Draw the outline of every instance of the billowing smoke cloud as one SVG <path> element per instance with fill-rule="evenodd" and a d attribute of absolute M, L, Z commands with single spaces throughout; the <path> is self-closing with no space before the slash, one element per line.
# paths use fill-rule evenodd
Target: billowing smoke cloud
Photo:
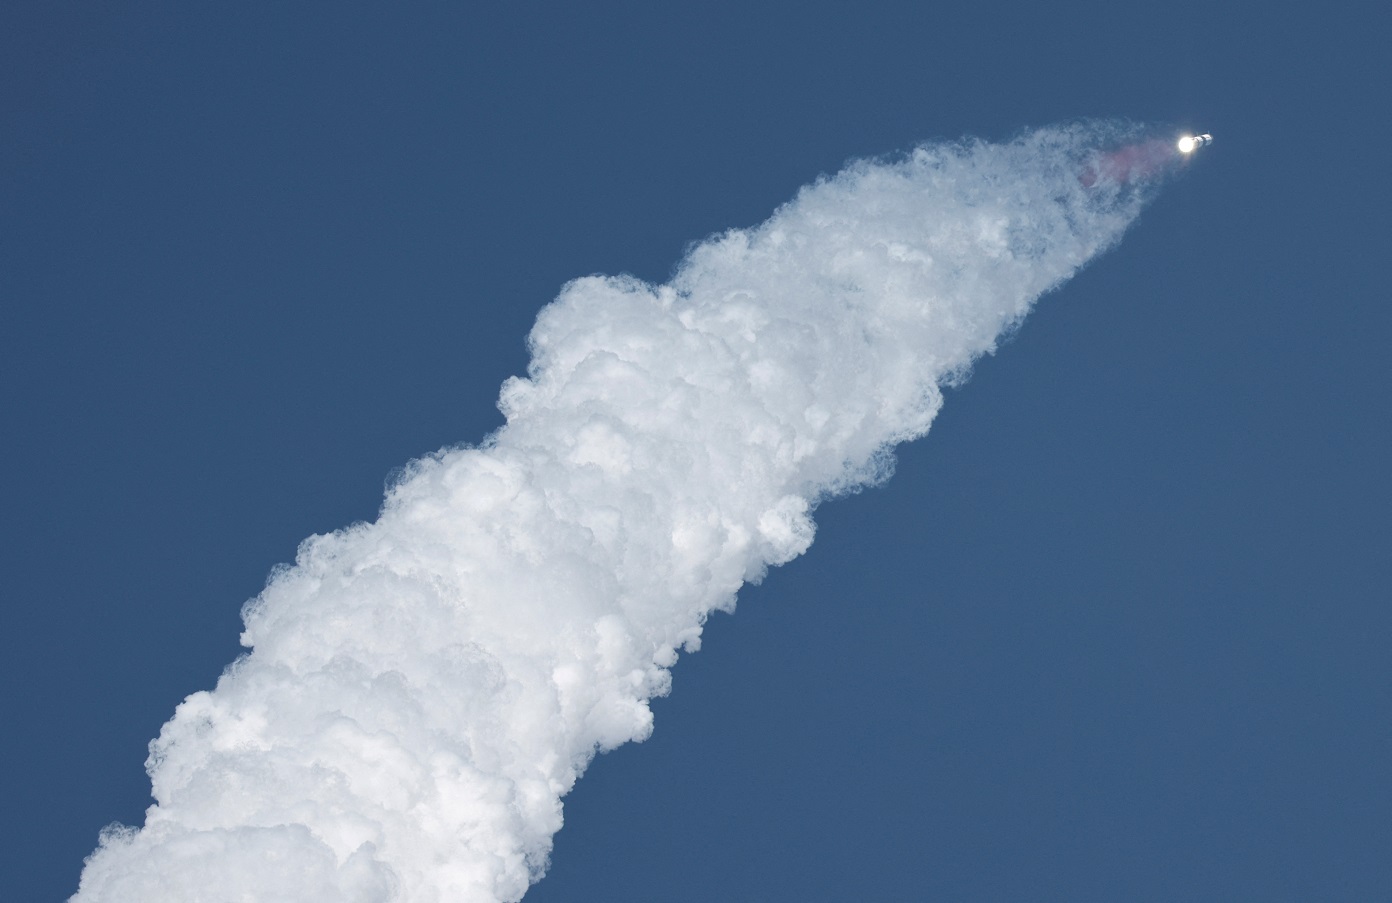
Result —
<path fill-rule="evenodd" d="M 695 651 L 708 614 L 733 608 L 738 587 L 806 551 L 813 538 L 812 509 L 823 499 L 880 481 L 889 474 L 892 446 L 925 433 L 951 385 L 1045 294 L 1118 239 L 1144 203 L 1148 179 L 1109 167 L 1105 153 L 1138 137 L 1126 126 L 1093 123 L 1034 131 L 1006 144 L 927 145 L 893 161 L 860 161 L 805 188 L 761 226 L 719 234 L 694 247 L 666 286 L 626 277 L 585 277 L 568 284 L 535 323 L 529 376 L 506 381 L 499 401 L 508 423 L 478 447 L 448 449 L 414 462 L 387 494 L 379 520 L 304 541 L 294 566 L 278 571 L 245 610 L 244 656 L 229 667 L 214 690 L 188 696 L 152 744 L 148 765 L 155 800 L 143 828 L 110 828 L 87 863 L 75 902 L 152 903 L 201 900 L 388 901 L 515 901 L 543 873 L 566 795 L 596 753 L 650 735 L 649 699 L 667 693 L 679 650 Z"/>

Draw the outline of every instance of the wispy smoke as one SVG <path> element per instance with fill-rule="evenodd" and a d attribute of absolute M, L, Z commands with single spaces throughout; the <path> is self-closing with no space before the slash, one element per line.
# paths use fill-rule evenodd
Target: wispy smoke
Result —
<path fill-rule="evenodd" d="M 760 226 L 720 234 L 694 247 L 666 286 L 626 277 L 578 278 L 542 311 L 530 337 L 530 373 L 504 383 L 500 403 L 508 424 L 477 447 L 445 450 L 415 462 L 388 492 L 379 520 L 304 541 L 294 566 L 278 571 L 245 611 L 244 656 L 229 667 L 214 690 L 188 696 L 151 746 L 152 805 L 143 828 L 109 828 L 87 864 L 75 901 L 471 901 L 518 900 L 544 870 L 566 794 L 597 752 L 647 737 L 653 728 L 648 700 L 667 693 L 679 650 L 695 651 L 709 613 L 733 608 L 738 587 L 806 551 L 813 539 L 812 509 L 823 499 L 880 481 L 890 473 L 892 445 L 923 435 L 951 385 L 1046 293 L 1119 239 L 1146 199 L 1144 180 L 1109 176 L 1099 154 L 1136 137 L 1125 125 L 1093 123 L 1033 131 L 1010 143 L 930 145 L 891 161 L 862 161 L 807 187 Z"/>

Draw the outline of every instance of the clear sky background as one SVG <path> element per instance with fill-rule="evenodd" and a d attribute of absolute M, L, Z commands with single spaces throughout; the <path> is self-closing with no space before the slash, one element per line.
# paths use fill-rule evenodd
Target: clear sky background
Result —
<path fill-rule="evenodd" d="M 1366 3 L 961 3 L 85 3 L 21 0 L 0 9 L 0 457 L 5 511 L 0 542 L 2 897 L 18 901 L 65 899 L 104 824 L 144 820 L 146 745 L 185 694 L 209 687 L 238 651 L 239 607 L 305 536 L 375 516 L 385 476 L 414 456 L 494 430 L 498 383 L 525 368 L 524 335 L 565 280 L 597 271 L 664 280 L 690 240 L 759 221 L 820 172 L 934 137 L 1008 138 L 1022 127 L 1082 116 L 1126 116 L 1217 136 L 1115 250 L 1051 297 L 948 403 L 928 439 L 905 448 L 887 486 L 821 507 L 817 543 L 709 623 L 704 650 L 681 661 L 651 740 L 599 758 L 568 800 L 549 875 L 527 900 L 1392 900 L 1392 481 L 1389 477 L 1389 16 Z"/>

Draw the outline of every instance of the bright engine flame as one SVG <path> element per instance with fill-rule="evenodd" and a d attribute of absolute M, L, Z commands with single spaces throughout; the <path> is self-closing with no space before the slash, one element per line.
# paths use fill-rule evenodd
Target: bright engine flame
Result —
<path fill-rule="evenodd" d="M 1198 145 L 1198 140 L 1192 136 L 1183 136 L 1178 140 L 1177 147 L 1180 152 L 1186 154 L 1191 153 Z"/>

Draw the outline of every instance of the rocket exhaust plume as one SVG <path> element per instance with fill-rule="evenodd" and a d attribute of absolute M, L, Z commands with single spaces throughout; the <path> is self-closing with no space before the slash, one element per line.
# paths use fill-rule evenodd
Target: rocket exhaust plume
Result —
<path fill-rule="evenodd" d="M 1168 166 L 1133 126 L 1086 122 L 1034 131 L 1002 145 L 976 141 L 924 146 L 893 160 L 859 161 L 804 188 L 763 224 L 714 236 L 693 247 L 665 286 L 622 276 L 577 278 L 541 313 L 531 334 L 529 375 L 505 382 L 499 399 L 507 424 L 477 446 L 447 449 L 414 462 L 388 491 L 378 521 L 311 538 L 244 610 L 246 652 L 209 691 L 189 695 L 152 743 L 147 764 L 154 800 L 142 828 L 108 827 L 82 874 L 77 903 L 186 903 L 193 900 L 402 902 L 515 901 L 541 876 L 562 817 L 562 800 L 596 753 L 651 734 L 650 698 L 666 694 L 679 651 L 696 651 L 707 615 L 734 607 L 738 587 L 809 548 L 816 504 L 888 477 L 894 445 L 925 434 L 949 387 L 1045 294 L 1121 238 Z"/>

